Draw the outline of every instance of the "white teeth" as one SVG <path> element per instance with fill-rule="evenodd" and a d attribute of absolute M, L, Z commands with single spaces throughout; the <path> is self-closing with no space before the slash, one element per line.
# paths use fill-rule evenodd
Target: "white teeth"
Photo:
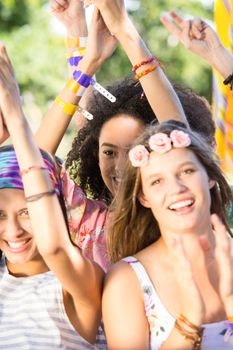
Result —
<path fill-rule="evenodd" d="M 14 249 L 16 249 L 21 247 L 28 241 L 24 240 L 26 241 L 14 242 L 7 241 L 9 242 L 7 242 L 10 247 Z"/>
<path fill-rule="evenodd" d="M 172 210 L 179 209 L 189 206 L 193 204 L 193 200 L 187 200 L 183 201 L 177 202 L 169 206 L 169 209 L 174 209 Z"/>

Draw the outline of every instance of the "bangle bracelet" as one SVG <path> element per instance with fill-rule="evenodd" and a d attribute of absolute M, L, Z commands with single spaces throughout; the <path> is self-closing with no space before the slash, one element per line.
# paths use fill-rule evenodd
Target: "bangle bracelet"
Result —
<path fill-rule="evenodd" d="M 39 166 L 33 165 L 35 166 L 31 166 L 27 168 L 20 171 L 20 175 L 21 177 L 26 174 L 30 172 L 32 170 L 48 170 L 48 168 L 44 166 Z"/>
<path fill-rule="evenodd" d="M 92 78 L 83 73 L 79 70 L 75 70 L 73 73 L 73 77 L 76 82 L 82 86 L 86 88 L 92 85 L 95 90 L 96 90 L 111 102 L 115 102 L 116 101 L 116 97 L 114 96 L 102 86 L 98 83 Z"/>
<path fill-rule="evenodd" d="M 68 48 L 85 48 L 86 46 L 87 41 L 87 37 L 81 37 L 69 36 L 65 38 L 65 47 Z"/>
<path fill-rule="evenodd" d="M 56 194 L 56 193 L 55 189 L 51 189 L 51 190 L 41 193 L 34 195 L 29 196 L 25 198 L 25 199 L 27 203 L 29 202 L 33 202 L 38 200 L 45 196 L 50 196 L 54 194 Z"/>
<path fill-rule="evenodd" d="M 152 65 L 148 68 L 136 74 L 134 78 L 137 80 L 138 80 L 142 77 L 153 71 L 159 66 L 161 66 L 161 62 L 159 61 L 156 62 L 156 63 Z"/>
<path fill-rule="evenodd" d="M 149 63 L 153 62 L 153 61 L 158 59 L 157 56 L 153 56 L 149 58 L 148 59 L 141 62 L 137 64 L 132 67 L 132 71 L 134 72 L 140 67 L 143 65 L 145 65 Z"/>

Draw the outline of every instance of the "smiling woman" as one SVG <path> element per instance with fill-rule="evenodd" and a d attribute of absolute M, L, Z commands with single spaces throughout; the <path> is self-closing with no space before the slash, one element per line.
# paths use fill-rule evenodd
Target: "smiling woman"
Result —
<path fill-rule="evenodd" d="M 103 316 L 108 349 L 125 349 L 125 344 L 131 349 L 140 350 L 202 349 L 206 350 L 231 349 L 233 341 L 230 322 L 233 311 L 233 271 L 231 251 L 230 230 L 227 224 L 227 207 L 232 204 L 233 200 L 231 191 L 217 164 L 213 150 L 200 136 L 174 121 L 170 121 L 157 126 L 150 127 L 137 141 L 129 153 L 129 160 L 111 209 L 111 222 L 108 233 L 108 239 L 111 262 L 122 260 L 111 267 L 105 283 L 103 298 Z"/>

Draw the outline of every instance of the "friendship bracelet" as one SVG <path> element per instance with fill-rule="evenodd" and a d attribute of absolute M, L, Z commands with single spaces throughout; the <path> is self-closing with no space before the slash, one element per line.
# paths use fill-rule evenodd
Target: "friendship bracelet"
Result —
<path fill-rule="evenodd" d="M 32 170 L 48 170 L 48 168 L 44 166 L 39 166 L 33 165 L 35 166 L 31 166 L 27 168 L 20 171 L 20 175 L 21 177 L 26 174 L 30 172 Z"/>
<path fill-rule="evenodd" d="M 159 66 L 161 66 L 161 62 L 159 61 L 157 61 L 157 62 L 148 68 L 136 74 L 134 78 L 137 80 L 138 80 L 142 77 L 153 71 Z"/>
<path fill-rule="evenodd" d="M 93 119 L 93 115 L 86 110 L 79 106 L 80 105 L 68 104 L 64 103 L 58 95 L 55 100 L 55 103 L 60 106 L 67 115 L 72 117 L 76 111 L 79 111 L 86 119 L 91 120 Z"/>
<path fill-rule="evenodd" d="M 68 48 L 85 48 L 86 46 L 87 41 L 87 37 L 81 37 L 69 36 L 65 38 L 65 47 Z"/>
<path fill-rule="evenodd" d="M 57 194 L 56 193 L 55 189 L 51 189 L 51 190 L 41 193 L 34 195 L 29 196 L 25 198 L 25 199 L 27 203 L 36 201 L 40 199 L 45 196 L 52 196 L 53 194 Z"/>
<path fill-rule="evenodd" d="M 114 96 L 102 86 L 94 80 L 94 79 L 83 73 L 79 70 L 80 71 L 75 70 L 73 73 L 73 77 L 76 82 L 82 86 L 86 88 L 92 85 L 95 90 L 96 90 L 111 102 L 115 102 L 116 101 L 116 97 Z"/>
<path fill-rule="evenodd" d="M 153 62 L 153 61 L 158 59 L 157 56 L 153 56 L 149 58 L 148 59 L 137 64 L 132 67 L 132 71 L 135 72 L 136 72 L 137 69 L 143 65 L 145 65 L 149 63 Z"/>

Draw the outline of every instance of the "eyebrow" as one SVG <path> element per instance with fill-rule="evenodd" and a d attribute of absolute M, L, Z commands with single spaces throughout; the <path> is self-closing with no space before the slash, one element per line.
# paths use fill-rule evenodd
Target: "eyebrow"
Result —
<path fill-rule="evenodd" d="M 109 143 L 104 143 L 100 146 L 102 147 L 106 147 L 107 146 L 108 147 L 117 148 L 117 146 L 113 144 Z"/>
<path fill-rule="evenodd" d="M 162 175 L 161 173 L 154 173 L 150 175 L 146 178 L 145 179 L 146 182 L 155 177 L 158 177 Z M 191 165 L 194 166 L 194 163 L 191 161 L 187 161 L 182 163 L 179 165 L 179 168 L 181 168 L 187 165 Z"/>

